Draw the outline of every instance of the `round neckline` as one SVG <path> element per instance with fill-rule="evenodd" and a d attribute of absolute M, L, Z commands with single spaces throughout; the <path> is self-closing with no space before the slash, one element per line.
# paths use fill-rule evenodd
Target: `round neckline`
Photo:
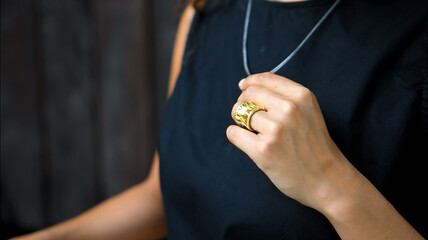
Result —
<path fill-rule="evenodd" d="M 322 6 L 327 4 L 330 3 L 334 2 L 334 0 L 309 0 L 293 2 L 285 2 L 266 0 L 259 0 L 264 4 L 269 6 L 287 8 L 294 8 L 313 7 Z"/>

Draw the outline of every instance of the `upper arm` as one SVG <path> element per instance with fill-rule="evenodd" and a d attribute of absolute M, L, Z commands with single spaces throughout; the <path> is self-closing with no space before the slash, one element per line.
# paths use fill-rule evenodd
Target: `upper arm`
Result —
<path fill-rule="evenodd" d="M 187 38 L 195 11 L 194 7 L 192 5 L 188 5 L 185 9 L 182 15 L 178 28 L 175 41 L 174 47 L 171 64 L 169 84 L 168 91 L 168 98 L 172 95 L 177 79 L 181 69 L 183 54 L 184 54 Z"/>
<path fill-rule="evenodd" d="M 172 58 L 168 91 L 168 98 L 172 95 L 177 79 L 181 69 L 182 60 L 188 35 L 195 10 L 192 5 L 188 5 L 184 11 L 180 20 L 176 36 Z M 160 195 L 159 167 L 159 158 L 157 150 L 154 156 L 151 170 L 147 181 L 150 185 L 154 187 L 155 191 Z"/>

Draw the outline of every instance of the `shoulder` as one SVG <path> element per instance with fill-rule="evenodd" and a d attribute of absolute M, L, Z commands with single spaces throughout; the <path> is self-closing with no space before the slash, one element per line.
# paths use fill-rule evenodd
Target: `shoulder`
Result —
<path fill-rule="evenodd" d="M 170 77 L 168 91 L 168 97 L 172 95 L 173 90 L 174 90 L 177 79 L 181 69 L 182 64 L 182 60 L 184 53 L 187 39 L 195 13 L 195 10 L 193 6 L 189 4 L 184 10 L 180 20 L 176 36 L 174 47 L 171 64 Z"/>

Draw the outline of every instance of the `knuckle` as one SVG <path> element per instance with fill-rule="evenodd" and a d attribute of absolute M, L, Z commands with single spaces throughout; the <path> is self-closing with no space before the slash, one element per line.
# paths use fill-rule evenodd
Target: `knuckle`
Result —
<path fill-rule="evenodd" d="M 260 73 L 259 76 L 261 79 L 267 79 L 272 77 L 273 73 L 269 72 L 262 72 L 264 73 Z"/>
<path fill-rule="evenodd" d="M 246 85 L 250 85 L 257 79 L 257 75 L 251 75 L 247 77 L 246 76 L 245 83 Z"/>
<path fill-rule="evenodd" d="M 244 92 L 249 93 L 253 93 L 257 90 L 257 86 L 253 85 L 249 86 Z"/>
<path fill-rule="evenodd" d="M 253 95 L 257 92 L 259 91 L 259 87 L 254 85 L 250 85 L 245 91 L 244 90 L 242 94 L 245 96 L 243 97 L 246 97 L 252 95 Z"/>
<path fill-rule="evenodd" d="M 260 155 L 265 156 L 269 155 L 269 152 L 270 154 L 272 148 L 272 144 L 271 141 L 263 141 L 263 142 L 259 144 L 258 149 L 258 153 L 259 151 Z"/>
<path fill-rule="evenodd" d="M 277 145 L 279 137 L 271 135 L 270 136 L 265 138 L 258 146 L 258 151 L 260 155 L 264 157 L 268 157 L 271 156 L 274 151 L 276 145 Z"/>
<path fill-rule="evenodd" d="M 306 102 L 312 100 L 314 96 L 312 92 L 307 88 L 302 87 L 298 92 L 297 90 L 297 95 L 296 97 L 298 101 L 302 102 Z"/>
<path fill-rule="evenodd" d="M 271 135 L 272 133 L 274 137 L 275 136 L 280 133 L 284 130 L 284 127 L 282 123 L 277 121 L 273 121 L 269 123 L 269 128 Z"/>
<path fill-rule="evenodd" d="M 292 114 L 296 113 L 298 109 L 297 105 L 293 102 L 288 100 L 284 100 L 283 102 L 282 100 L 281 107 L 283 114 L 284 112 L 283 119 L 284 117 L 286 118 L 291 114 Z"/>

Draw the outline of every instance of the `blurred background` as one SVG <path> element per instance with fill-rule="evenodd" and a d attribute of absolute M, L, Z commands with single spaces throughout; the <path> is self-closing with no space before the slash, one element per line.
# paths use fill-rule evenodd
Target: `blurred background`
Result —
<path fill-rule="evenodd" d="M 65 1 L 51 0 L 1 0 L 1 230 L 2 239 L 43 228 L 74 216 L 104 200 L 145 179 L 149 171 L 166 103 L 166 93 L 173 42 L 179 17 L 176 0 L 69 0 Z"/>

